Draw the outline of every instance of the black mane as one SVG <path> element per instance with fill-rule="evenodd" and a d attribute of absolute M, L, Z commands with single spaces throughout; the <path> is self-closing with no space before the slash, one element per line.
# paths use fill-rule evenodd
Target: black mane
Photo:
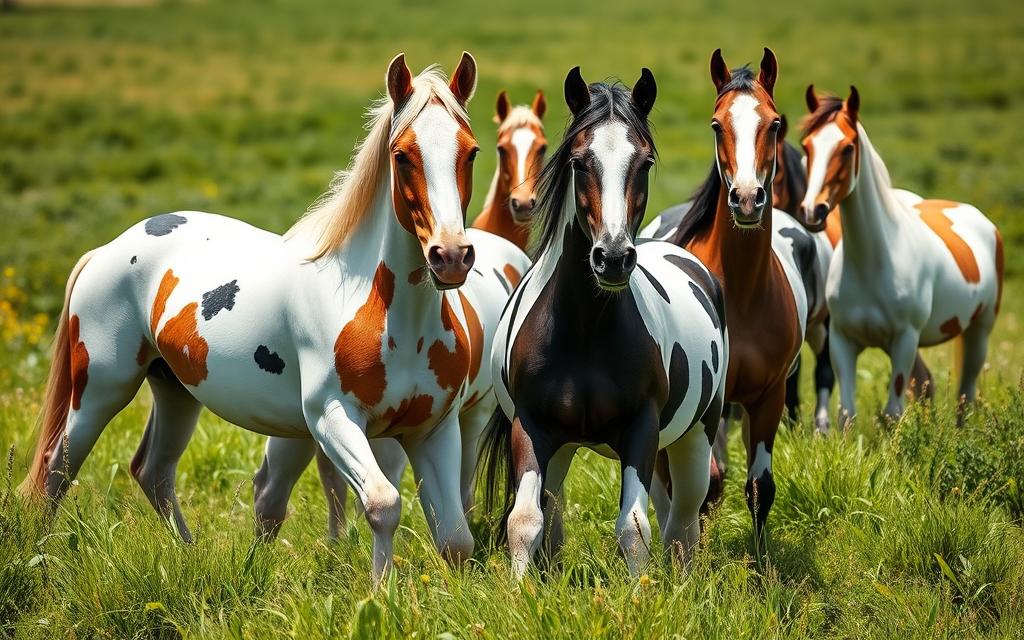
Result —
<path fill-rule="evenodd" d="M 805 137 L 818 128 L 831 121 L 836 113 L 840 111 L 843 107 L 844 102 L 842 98 L 835 96 L 827 95 L 818 97 L 818 108 L 813 112 L 806 115 L 801 122 L 802 136 Z"/>
<path fill-rule="evenodd" d="M 784 181 L 787 189 L 792 199 L 792 204 L 784 210 L 796 216 L 797 209 L 807 190 L 807 177 L 801 154 L 797 147 L 787 141 L 783 146 L 783 152 L 781 160 L 784 170 Z"/>
<path fill-rule="evenodd" d="M 540 229 L 533 241 L 531 255 L 535 259 L 543 253 L 557 235 L 562 221 L 567 193 L 570 186 L 572 173 L 570 158 L 573 140 L 582 132 L 614 119 L 621 121 L 656 152 L 648 119 L 633 103 L 630 90 L 620 82 L 600 83 L 589 84 L 590 104 L 569 123 L 558 147 L 544 166 L 539 179 L 536 229 Z"/>

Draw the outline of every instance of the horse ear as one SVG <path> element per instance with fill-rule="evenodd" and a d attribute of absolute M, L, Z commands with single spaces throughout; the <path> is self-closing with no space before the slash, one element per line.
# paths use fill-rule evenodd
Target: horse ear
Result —
<path fill-rule="evenodd" d="M 450 89 L 460 103 L 464 106 L 469 102 L 475 92 L 477 81 L 477 67 L 474 57 L 468 52 L 464 51 L 458 65 L 452 75 L 450 83 Z"/>
<path fill-rule="evenodd" d="M 805 101 L 810 113 L 814 113 L 818 108 L 819 104 L 813 84 L 809 84 L 805 93 Z"/>
<path fill-rule="evenodd" d="M 855 86 L 851 85 L 850 88 L 850 93 L 848 97 L 844 102 L 844 109 L 852 121 L 856 122 L 858 119 L 858 115 L 860 104 L 859 92 Z"/>
<path fill-rule="evenodd" d="M 780 114 L 780 127 L 776 139 L 781 141 L 785 139 L 788 132 L 788 122 L 786 117 L 784 114 Z"/>
<path fill-rule="evenodd" d="M 591 101 L 589 87 L 582 77 L 579 65 L 570 70 L 566 77 L 564 85 L 564 91 L 566 103 L 573 115 L 577 115 L 588 107 Z"/>
<path fill-rule="evenodd" d="M 404 53 L 400 53 L 391 60 L 386 76 L 386 83 L 388 94 L 396 108 L 412 93 L 412 79 L 410 71 L 406 63 Z"/>
<path fill-rule="evenodd" d="M 503 122 L 507 117 L 511 107 L 506 91 L 502 90 L 498 95 L 496 105 L 496 113 L 494 121 L 499 124 Z"/>
<path fill-rule="evenodd" d="M 654 105 L 657 94 L 657 85 L 653 74 L 647 67 L 642 68 L 640 77 L 632 88 L 631 97 L 633 102 L 645 116 L 649 115 Z"/>
<path fill-rule="evenodd" d="M 778 64 L 776 56 L 771 49 L 765 47 L 763 56 L 760 65 L 760 72 L 758 81 L 770 96 L 774 98 L 773 93 L 778 74 Z"/>
<path fill-rule="evenodd" d="M 538 88 L 532 103 L 531 108 L 537 118 L 542 119 L 546 111 L 547 106 L 544 94 L 542 90 Z"/>
<path fill-rule="evenodd" d="M 722 88 L 731 80 L 731 74 L 719 48 L 714 51 L 711 57 L 710 64 L 711 77 L 717 92 L 721 92 Z"/>

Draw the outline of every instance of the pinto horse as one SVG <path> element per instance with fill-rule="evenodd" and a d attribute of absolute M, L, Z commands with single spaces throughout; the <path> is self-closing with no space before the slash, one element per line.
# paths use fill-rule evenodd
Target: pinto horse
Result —
<path fill-rule="evenodd" d="M 482 212 L 474 221 L 472 226 L 506 238 L 525 251 L 528 245 L 530 236 L 530 223 L 536 200 L 536 182 L 542 166 L 547 144 L 542 122 L 546 109 L 546 101 L 542 91 L 538 90 L 530 106 L 523 105 L 512 107 L 505 90 L 500 92 L 497 100 L 495 120 L 499 124 L 497 136 L 498 163 Z"/>
<path fill-rule="evenodd" d="M 881 347 L 889 356 L 893 366 L 885 414 L 896 419 L 904 410 L 904 395 L 921 364 L 917 349 L 960 337 L 963 346 L 959 395 L 962 402 L 975 399 L 977 378 L 986 358 L 988 339 L 1000 307 L 1004 262 L 1003 244 L 998 229 L 975 206 L 944 200 L 927 200 L 892 188 L 888 171 L 859 121 L 860 96 L 853 86 L 847 99 L 816 96 L 812 85 L 806 94 L 811 113 L 805 118 L 803 143 L 809 163 L 808 189 L 800 210 L 809 223 L 824 220 L 837 206 L 841 210 L 842 242 L 838 245 L 827 283 L 827 297 L 832 319 L 831 354 L 840 385 L 840 421 L 844 423 L 855 416 L 856 360 L 866 347 Z"/>
<path fill-rule="evenodd" d="M 766 47 L 757 79 L 747 67 L 730 72 L 719 49 L 712 55 L 710 68 L 717 95 L 711 126 L 714 132 L 716 157 L 709 178 L 698 190 L 691 210 L 671 240 L 694 253 L 722 282 L 730 325 L 730 359 L 724 399 L 744 407 L 743 432 L 747 455 L 746 499 L 753 518 L 755 538 L 760 549 L 765 523 L 776 492 L 771 467 L 773 443 L 784 408 L 787 380 L 803 342 L 809 295 L 791 244 L 776 229 L 771 197 L 781 119 L 774 106 L 773 91 L 778 69 L 774 53 Z M 712 479 L 709 501 L 721 494 L 721 468 Z"/>
<path fill-rule="evenodd" d="M 506 467 L 505 504 L 516 494 L 505 525 L 516 577 L 521 578 L 548 531 L 547 553 L 555 554 L 563 539 L 560 506 L 563 482 L 577 448 L 584 446 L 621 461 L 622 491 L 616 533 L 630 571 L 636 575 L 647 561 L 651 530 L 646 511 L 657 452 L 667 449 L 674 496 L 663 533 L 666 553 L 686 562 L 699 540 L 699 508 L 707 492 L 711 445 L 720 416 L 728 355 L 722 294 L 715 278 L 687 252 L 663 241 L 633 245 L 647 202 L 648 174 L 656 156 L 647 118 L 656 97 L 655 77 L 645 68 L 631 92 L 619 84 L 586 84 L 576 66 L 565 79 L 565 99 L 573 116 L 562 142 L 543 171 L 539 203 L 540 232 L 536 262 L 515 291 L 501 317 L 491 363 L 499 404 L 485 437 L 488 487 L 498 490 L 497 468 Z"/>
<path fill-rule="evenodd" d="M 829 229 L 807 224 L 798 212 L 806 190 L 806 170 L 803 159 L 797 147 L 787 141 L 788 123 L 784 115 L 780 115 L 780 127 L 776 139 L 776 168 L 772 186 L 774 209 L 788 214 L 773 217 L 774 232 L 782 236 L 781 240 L 790 244 L 810 296 L 807 326 L 807 341 L 815 355 L 814 381 L 816 393 L 815 420 L 816 430 L 823 433 L 829 429 L 829 406 L 835 382 L 828 347 L 828 321 L 824 290 L 832 254 L 839 235 L 838 221 Z M 693 200 L 664 209 L 640 230 L 639 237 L 668 240 L 675 234 L 684 217 L 692 208 Z M 799 380 L 800 358 L 796 367 L 788 379 L 785 406 L 790 421 L 795 423 L 799 416 Z M 716 448 L 716 457 L 724 460 L 725 424 L 723 423 L 720 441 Z M 793 219 L 812 234 L 807 236 L 793 224 Z"/>
<path fill-rule="evenodd" d="M 398 437 L 421 485 L 420 496 L 437 549 L 453 564 L 466 560 L 474 549 L 460 500 L 460 413 L 492 385 L 481 360 L 488 351 L 483 324 L 494 325 L 508 285 L 494 270 L 521 252 L 505 240 L 473 246 L 463 228 L 477 146 L 465 108 L 476 86 L 476 62 L 465 52 L 449 83 L 434 67 L 413 78 L 401 54 L 392 61 L 385 76 L 388 96 L 371 111 L 371 127 L 348 172 L 340 174 L 333 187 L 283 238 L 231 218 L 196 211 L 153 216 L 81 258 L 70 278 L 57 335 L 40 436 L 26 490 L 42 490 L 53 500 L 64 495 L 105 426 L 132 398 L 145 378 L 150 381 L 155 403 L 132 472 L 160 515 L 174 520 L 183 538 L 191 539 L 174 490 L 176 465 L 193 431 L 202 405 L 240 427 L 300 444 L 304 456 L 268 455 L 266 474 L 270 483 L 285 484 L 303 468 L 317 445 L 359 496 L 373 535 L 373 577 L 377 583 L 391 564 L 393 537 L 401 514 L 400 494 L 375 461 L 368 437 Z"/>

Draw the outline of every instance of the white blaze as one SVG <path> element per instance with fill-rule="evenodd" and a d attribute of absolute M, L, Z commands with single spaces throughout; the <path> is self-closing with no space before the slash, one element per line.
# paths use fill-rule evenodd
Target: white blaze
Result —
<path fill-rule="evenodd" d="M 631 159 L 636 150 L 627 137 L 627 127 L 623 122 L 613 121 L 598 128 L 594 131 L 590 148 L 598 162 L 601 171 L 602 197 L 601 205 L 603 232 L 614 238 L 626 230 L 626 178 Z"/>
<path fill-rule="evenodd" d="M 756 138 L 760 117 L 757 111 L 758 101 L 752 95 L 742 94 L 735 99 L 729 109 L 731 116 L 735 145 L 735 154 L 736 174 L 733 179 L 732 187 L 752 189 L 762 185 L 764 181 L 764 176 L 757 176 L 756 159 Z"/>
<path fill-rule="evenodd" d="M 511 142 L 516 151 L 517 159 L 517 179 L 519 181 L 511 186 L 514 188 L 526 180 L 526 162 L 530 151 L 536 138 L 534 131 L 528 127 L 521 127 L 513 132 L 511 138 Z"/>
<path fill-rule="evenodd" d="M 821 192 L 828 164 L 839 142 L 844 138 L 844 134 L 838 125 L 833 122 L 824 126 L 809 139 L 813 152 L 813 165 L 808 168 L 808 186 L 802 206 L 809 210 L 814 207 L 815 201 Z"/>
<path fill-rule="evenodd" d="M 456 176 L 457 144 L 458 122 L 440 105 L 433 104 L 426 107 L 411 125 L 422 157 L 429 204 L 434 217 L 435 227 L 442 233 L 456 234 L 464 230 L 460 197 Z"/>

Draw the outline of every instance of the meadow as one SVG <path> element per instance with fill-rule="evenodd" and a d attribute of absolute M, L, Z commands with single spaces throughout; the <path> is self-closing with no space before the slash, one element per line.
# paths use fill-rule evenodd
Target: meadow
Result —
<path fill-rule="evenodd" d="M 6 459 L 0 480 L 0 638 L 326 638 L 343 637 L 574 638 L 1024 638 L 1024 301 L 1024 181 L 1024 14 L 1014 2 L 881 0 L 813 4 L 720 2 L 458 3 L 453 0 L 349 2 L 21 1 L 0 14 L 0 441 Z M 629 577 L 613 540 L 619 490 L 618 465 L 589 454 L 578 458 L 569 477 L 565 551 L 558 566 L 513 584 L 506 549 L 494 543 L 487 514 L 472 515 L 478 550 L 467 568 L 452 571 L 434 553 L 410 473 L 405 478 L 395 569 L 380 592 L 370 589 L 369 529 L 351 510 L 348 531 L 337 543 L 325 539 L 326 506 L 314 471 L 306 472 L 293 495 L 291 516 L 273 545 L 254 542 L 251 481 L 262 455 L 263 439 L 205 413 L 179 469 L 178 490 L 198 541 L 185 546 L 159 521 L 127 470 L 150 408 L 146 389 L 107 429 L 56 517 L 49 521 L 13 492 L 25 472 L 48 361 L 48 346 L 68 272 L 78 256 L 153 213 L 190 208 L 225 213 L 281 233 L 323 190 L 362 133 L 362 111 L 382 91 L 385 65 L 402 50 L 414 71 L 436 61 L 450 72 L 463 48 L 477 56 L 481 81 L 470 109 L 480 146 L 471 216 L 479 210 L 494 168 L 494 96 L 505 87 L 515 102 L 526 102 L 539 86 L 549 95 L 548 137 L 557 141 L 567 113 L 560 93 L 565 72 L 579 63 L 588 81 L 619 76 L 631 85 L 644 65 L 655 71 L 660 93 L 652 117 L 660 153 L 647 215 L 686 198 L 712 162 L 710 52 L 720 46 L 731 65 L 759 60 L 764 44 L 773 47 L 782 66 L 775 96 L 795 131 L 807 83 L 840 93 L 856 83 L 862 96 L 861 117 L 898 185 L 924 194 L 974 203 L 1000 226 L 1007 248 L 1006 290 L 975 409 L 956 427 L 952 345 L 924 352 L 939 385 L 935 404 L 914 407 L 896 424 L 879 419 L 889 364 L 875 351 L 862 357 L 858 373 L 861 415 L 849 433 L 815 438 L 807 421 L 781 428 L 775 450 L 776 502 L 770 518 L 768 552 L 756 561 L 738 466 L 728 476 L 725 501 L 707 522 L 700 555 L 686 575 L 654 562 L 639 579 Z M 810 415 L 810 366 L 804 372 L 804 416 Z M 734 433 L 730 459 L 743 460 L 742 445 Z"/>

